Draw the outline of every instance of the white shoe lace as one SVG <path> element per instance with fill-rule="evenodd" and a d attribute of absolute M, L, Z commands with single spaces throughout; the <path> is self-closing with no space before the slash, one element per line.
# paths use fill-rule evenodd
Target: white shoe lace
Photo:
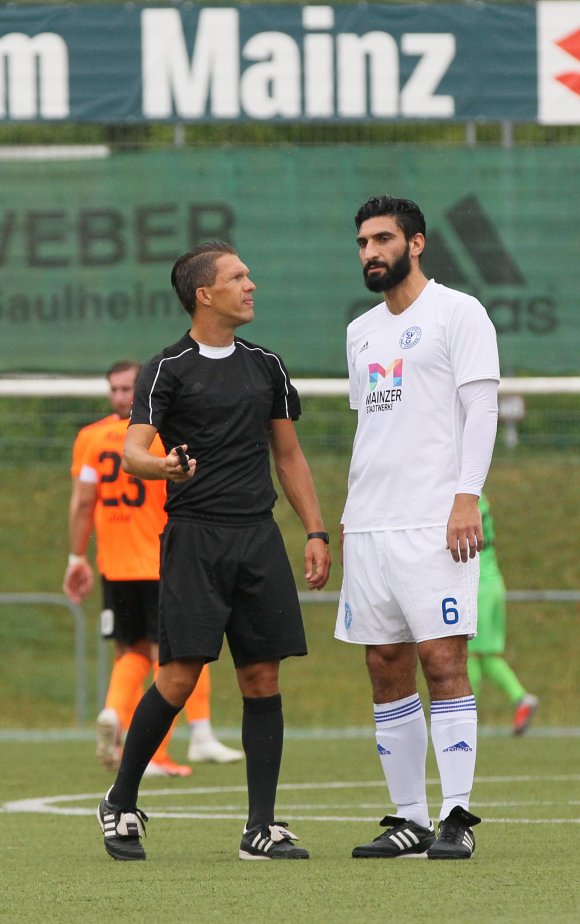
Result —
<path fill-rule="evenodd" d="M 281 824 L 274 823 L 273 825 L 269 826 L 271 840 L 276 843 L 280 842 L 287 839 L 296 841 L 300 839 L 285 827 Z"/>

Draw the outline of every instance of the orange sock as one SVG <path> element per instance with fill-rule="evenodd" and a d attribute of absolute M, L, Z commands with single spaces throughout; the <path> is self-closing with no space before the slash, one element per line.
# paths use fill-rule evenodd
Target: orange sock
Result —
<path fill-rule="evenodd" d="M 125 731 L 129 726 L 136 704 L 136 697 L 143 688 L 143 684 L 151 669 L 151 661 L 139 653 L 128 651 L 115 661 L 112 670 L 107 693 L 105 707 L 114 709 L 117 713 L 122 727 Z"/>
<path fill-rule="evenodd" d="M 211 687 L 209 665 L 205 664 L 200 675 L 195 689 L 187 701 L 184 708 L 186 719 L 188 723 L 201 720 L 209 720 L 210 716 L 210 699 Z"/>
<path fill-rule="evenodd" d="M 205 665 L 200 675 L 195 689 L 187 701 L 184 708 L 188 723 L 202 719 L 209 719 L 210 713 L 210 694 L 211 688 L 209 670 L 209 666 Z M 168 746 L 178 717 L 177 716 L 168 733 L 157 750 L 152 759 L 155 762 L 161 762 L 169 760 Z M 158 671 L 158 665 L 155 664 L 154 679 L 156 679 Z"/>
<path fill-rule="evenodd" d="M 145 690 L 145 686 L 146 685 L 142 684 L 135 690 L 135 694 L 132 706 L 131 707 L 131 718 L 136 708 L 144 694 Z"/>
<path fill-rule="evenodd" d="M 157 763 L 164 762 L 171 760 L 168 750 L 168 746 L 178 717 L 176 717 L 168 733 L 151 759 L 152 761 Z"/>
<path fill-rule="evenodd" d="M 168 750 L 168 746 L 179 715 L 174 720 L 167 734 L 161 743 L 159 747 L 151 759 L 152 761 L 157 763 L 164 762 L 171 760 Z M 153 676 L 154 682 L 157 678 L 159 667 L 158 663 L 155 663 Z"/>

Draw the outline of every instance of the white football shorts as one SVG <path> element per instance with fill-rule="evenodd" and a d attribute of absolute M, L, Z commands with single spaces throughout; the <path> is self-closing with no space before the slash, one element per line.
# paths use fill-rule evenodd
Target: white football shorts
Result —
<path fill-rule="evenodd" d="M 335 638 L 356 644 L 378 645 L 425 641 L 431 639 L 458 635 L 475 636 L 477 626 L 477 596 L 479 576 L 479 556 L 456 564 L 446 546 L 446 526 L 428 528 L 344 534 L 344 573 L 335 632 Z"/>

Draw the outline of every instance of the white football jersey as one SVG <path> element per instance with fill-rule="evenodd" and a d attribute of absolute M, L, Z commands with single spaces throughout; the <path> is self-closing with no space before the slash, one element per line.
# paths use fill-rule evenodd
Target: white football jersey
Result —
<path fill-rule="evenodd" d="M 346 533 L 446 525 L 452 506 L 461 467 L 461 451 L 465 414 L 457 388 L 468 382 L 486 379 L 499 380 L 499 362 L 495 330 L 483 306 L 475 298 L 430 280 L 418 298 L 400 315 L 391 314 L 383 301 L 350 324 L 347 331 L 347 355 L 351 407 L 359 412 L 348 482 L 348 495 L 342 521 Z"/>

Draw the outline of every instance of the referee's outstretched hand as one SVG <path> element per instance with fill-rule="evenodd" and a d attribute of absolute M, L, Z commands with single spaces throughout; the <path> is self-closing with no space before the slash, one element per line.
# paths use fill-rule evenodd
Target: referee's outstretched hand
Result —
<path fill-rule="evenodd" d="M 196 460 L 188 457 L 186 451 L 188 446 L 184 443 L 183 445 L 172 449 L 165 459 L 165 473 L 167 479 L 177 483 L 181 483 L 186 481 L 194 476 L 196 468 Z"/>

